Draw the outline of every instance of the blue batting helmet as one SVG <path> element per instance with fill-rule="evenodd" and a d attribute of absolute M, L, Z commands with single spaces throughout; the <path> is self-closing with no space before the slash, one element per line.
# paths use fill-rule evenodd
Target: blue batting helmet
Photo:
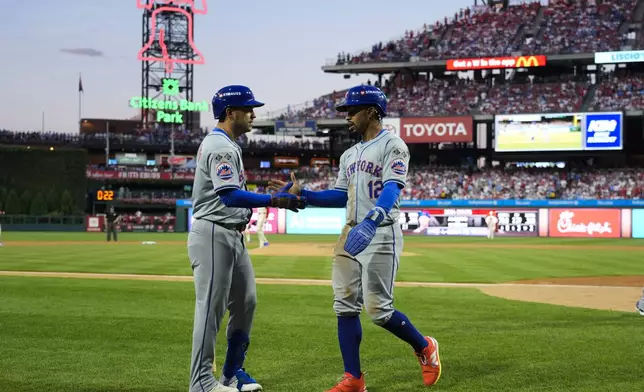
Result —
<path fill-rule="evenodd" d="M 212 100 L 212 104 L 214 117 L 216 120 L 224 114 L 226 109 L 230 107 L 261 107 L 265 104 L 256 100 L 252 91 L 248 87 L 240 85 L 231 85 L 222 88 L 215 94 Z"/>
<path fill-rule="evenodd" d="M 336 110 L 340 112 L 344 112 L 348 111 L 348 108 L 352 106 L 376 106 L 380 111 L 383 116 L 387 114 L 387 97 L 380 89 L 374 86 L 366 85 L 358 85 L 347 90 L 344 100 L 340 105 L 336 106 Z"/>

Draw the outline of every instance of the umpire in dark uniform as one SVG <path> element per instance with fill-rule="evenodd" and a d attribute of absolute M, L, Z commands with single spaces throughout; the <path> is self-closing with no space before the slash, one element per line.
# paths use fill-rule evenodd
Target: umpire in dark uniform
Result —
<path fill-rule="evenodd" d="M 106 224 L 107 242 L 111 241 L 112 233 L 114 238 L 114 242 L 117 242 L 118 239 L 117 234 L 117 225 L 120 220 L 120 216 L 115 212 L 114 206 L 110 206 L 110 207 L 106 215 Z"/>

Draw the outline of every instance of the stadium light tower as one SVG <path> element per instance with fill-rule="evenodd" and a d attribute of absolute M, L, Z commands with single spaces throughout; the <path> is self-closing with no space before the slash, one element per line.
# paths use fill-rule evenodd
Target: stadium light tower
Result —
<path fill-rule="evenodd" d="M 146 103 L 140 104 L 142 126 L 148 128 L 155 122 L 163 127 L 193 129 L 198 121 L 194 111 L 180 106 L 180 102 L 193 102 L 194 64 L 205 64 L 204 57 L 194 42 L 194 15 L 207 13 L 206 0 L 136 0 L 137 8 L 142 9 L 142 46 L 137 56 L 141 63 L 141 101 Z M 165 108 L 147 104 L 151 99 L 165 102 L 174 101 L 178 105 L 173 111 L 181 114 L 163 116 L 157 112 L 168 109 L 169 102 Z M 194 3 L 202 3 L 201 7 Z"/>

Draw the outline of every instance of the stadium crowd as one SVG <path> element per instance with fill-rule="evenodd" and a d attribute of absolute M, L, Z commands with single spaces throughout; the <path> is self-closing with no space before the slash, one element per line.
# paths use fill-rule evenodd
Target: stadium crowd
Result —
<path fill-rule="evenodd" d="M 446 167 L 426 167 L 417 167 L 410 171 L 407 186 L 402 193 L 402 200 L 443 199 L 620 199 L 644 199 L 644 169 L 627 168 L 618 170 L 544 169 L 496 169 L 474 170 Z M 297 176 L 303 187 L 313 190 L 333 189 L 338 169 L 327 167 L 302 167 L 297 169 Z M 255 180 L 267 181 L 273 178 L 287 180 L 290 170 L 254 169 L 249 172 Z"/>
<path fill-rule="evenodd" d="M 437 79 L 421 79 L 408 84 L 391 81 L 381 87 L 389 99 L 388 111 L 390 116 L 491 114 L 506 113 L 553 112 L 568 112 L 585 110 L 583 106 L 592 83 L 585 75 L 561 75 L 556 77 L 544 77 L 532 76 L 528 79 L 522 80 L 517 79 L 507 83 L 493 83 L 463 78 Z M 589 110 L 620 110 L 640 109 L 644 107 L 644 75 L 625 75 L 621 73 L 607 73 L 599 87 L 590 98 Z M 337 118 L 343 115 L 333 109 L 343 98 L 344 90 L 323 96 L 313 102 L 313 106 L 299 112 L 290 113 L 290 119 L 316 118 Z"/>
<path fill-rule="evenodd" d="M 644 78 L 640 75 L 625 75 L 621 76 L 611 75 L 601 82 L 595 93 L 590 109 L 599 111 L 606 110 L 627 110 L 640 109 L 644 108 Z"/>
<path fill-rule="evenodd" d="M 31 131 L 14 131 L 6 129 L 0 129 L 0 143 L 17 144 L 42 144 L 50 146 L 65 146 L 95 144 L 104 145 L 106 137 L 105 133 L 71 133 Z M 273 135 L 268 135 L 274 140 L 261 139 L 257 140 L 249 139 L 245 134 L 236 141 L 243 148 L 270 149 L 301 149 L 321 151 L 327 151 L 329 147 L 329 139 L 324 137 L 317 138 L 313 137 L 305 139 L 285 138 Z M 158 130 L 150 130 L 148 134 L 141 131 L 131 134 L 124 133 L 110 134 L 110 145 L 121 144 L 130 144 L 159 145 L 170 146 L 172 137 L 169 132 Z M 175 132 L 174 146 L 198 146 L 206 134 L 201 130 Z M 178 135 L 190 135 L 189 137 L 177 136 Z"/>
<path fill-rule="evenodd" d="M 426 24 L 420 29 L 406 31 L 401 38 L 384 43 L 379 41 L 369 49 L 355 54 L 339 53 L 336 65 L 380 62 L 409 61 L 413 58 L 428 60 L 434 59 L 508 55 L 519 50 L 525 53 L 574 53 L 618 50 L 626 41 L 629 34 L 619 32 L 619 28 L 624 21 L 629 21 L 639 0 L 549 0 L 546 6 L 539 1 L 535 0 L 513 5 L 504 10 L 500 7 L 474 6 L 459 11 L 451 19 L 446 17 L 432 26 Z M 537 33 L 529 34 L 534 28 Z"/>
<path fill-rule="evenodd" d="M 538 1 L 528 1 L 513 5 L 504 10 L 497 7 L 473 6 L 456 13 L 451 19 L 445 18 L 431 26 L 426 24 L 420 29 L 406 31 L 402 38 L 385 43 L 381 42 L 374 44 L 371 49 L 354 55 L 344 53 L 338 54 L 337 65 L 350 64 L 509 55 L 514 52 L 542 54 L 559 53 L 573 53 L 618 50 L 632 38 L 633 34 L 629 29 L 622 29 L 624 22 L 632 19 L 638 0 L 616 0 L 612 1 L 590 0 L 549 0 L 545 6 Z M 513 80 L 504 82 L 489 78 L 479 81 L 461 78 L 427 80 L 420 78 L 414 82 L 404 83 L 392 79 L 383 82 L 382 87 L 391 100 L 390 109 L 394 115 L 436 115 L 489 114 L 509 112 L 564 111 L 581 110 L 587 92 L 592 84 L 589 78 L 577 75 L 558 82 L 537 77 L 529 82 Z M 642 107 L 642 94 L 639 89 L 644 80 L 641 76 L 631 76 L 624 79 L 614 75 L 609 82 L 603 83 L 596 96 L 590 98 L 596 110 L 628 109 Z M 290 119 L 317 118 L 337 118 L 334 107 L 344 96 L 345 90 L 329 93 L 314 100 L 304 109 L 281 116 Z M 639 45 L 644 47 L 644 34 L 639 34 Z M 617 99 L 609 95 L 616 91 Z"/>

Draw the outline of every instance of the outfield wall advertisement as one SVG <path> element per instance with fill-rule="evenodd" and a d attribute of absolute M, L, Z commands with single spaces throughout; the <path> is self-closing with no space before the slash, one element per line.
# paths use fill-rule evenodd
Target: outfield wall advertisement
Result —
<path fill-rule="evenodd" d="M 632 212 L 632 238 L 644 238 L 644 209 L 633 209 Z"/>
<path fill-rule="evenodd" d="M 403 234 L 410 235 L 441 236 L 487 236 L 489 230 L 485 222 L 485 218 L 490 212 L 494 212 L 498 218 L 497 226 L 495 231 L 498 236 L 538 236 L 538 213 L 536 209 L 509 209 L 499 210 L 487 208 L 470 209 L 466 208 L 434 208 L 420 210 L 402 209 L 399 221 L 403 230 Z"/>
<path fill-rule="evenodd" d="M 342 208 L 308 208 L 296 213 L 289 210 L 286 211 L 286 233 L 293 234 L 340 234 L 346 221 L 346 211 Z"/>
<path fill-rule="evenodd" d="M 558 204 L 551 200 L 546 204 L 533 205 L 528 201 L 512 200 L 482 201 L 404 201 L 400 212 L 399 221 L 404 235 L 423 236 L 485 236 L 489 233 L 484 219 L 491 211 L 499 218 L 495 231 L 497 237 L 533 237 L 578 238 L 644 238 L 644 209 L 640 200 L 608 200 L 562 201 Z M 341 208 L 323 208 L 309 207 L 297 213 L 287 210 L 270 208 L 268 219 L 264 228 L 266 234 L 340 234 L 346 222 L 346 210 Z M 98 219 L 87 219 L 87 231 L 101 231 L 98 227 Z M 257 212 L 253 209 L 250 231 L 256 233 Z M 182 201 L 181 206 L 187 207 L 189 231 L 192 221 L 192 208 Z"/>

